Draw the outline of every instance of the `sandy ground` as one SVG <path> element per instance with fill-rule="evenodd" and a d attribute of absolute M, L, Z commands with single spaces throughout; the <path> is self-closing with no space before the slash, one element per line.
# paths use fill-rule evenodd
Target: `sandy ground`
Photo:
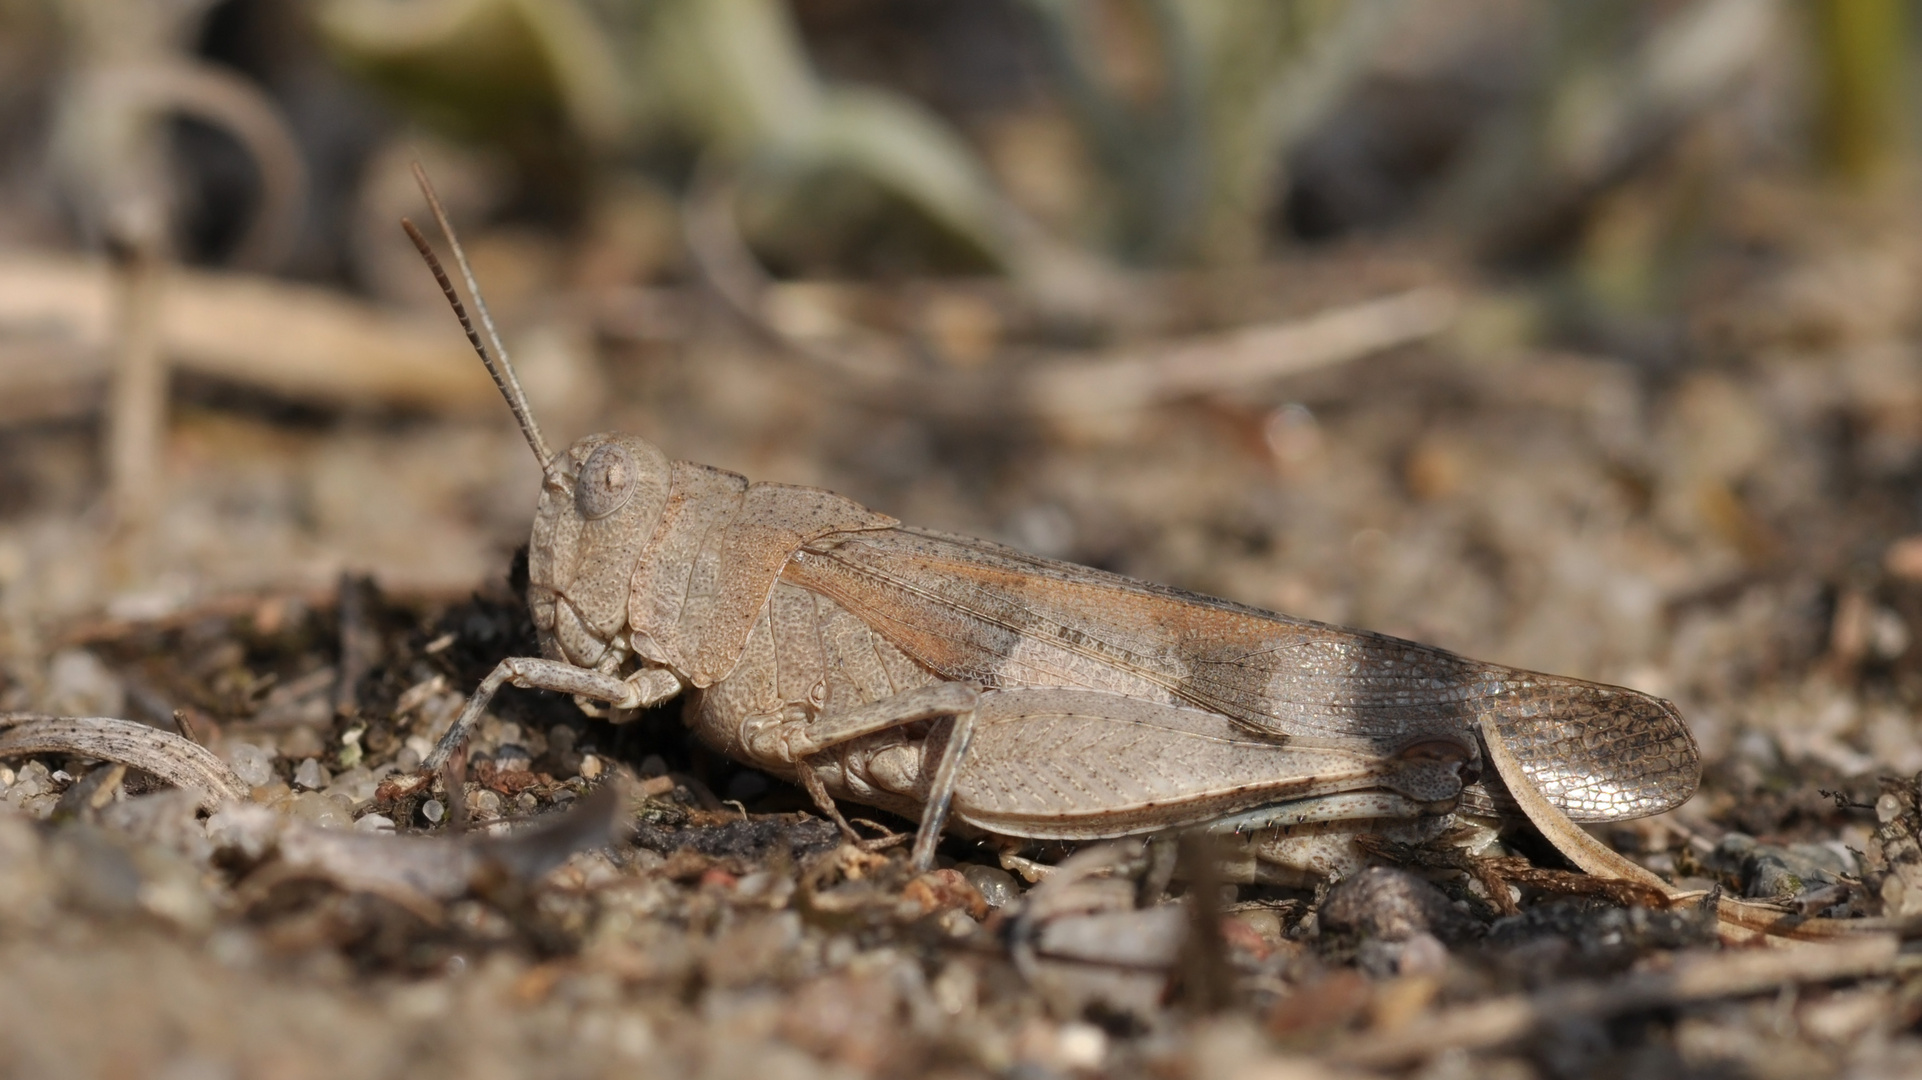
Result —
<path fill-rule="evenodd" d="M 1052 899 L 1001 871 L 986 848 L 951 840 L 935 875 L 915 878 L 901 853 L 847 849 L 798 792 L 690 745 L 671 708 L 615 728 L 547 695 L 505 694 L 476 741 L 462 839 L 444 802 L 393 787 L 491 663 L 532 641 L 507 575 L 530 519 L 539 472 L 505 420 L 292 411 L 188 388 L 171 419 L 160 514 L 131 544 L 107 531 L 91 423 L 17 428 L 0 435 L 0 707 L 184 725 L 254 787 L 246 809 L 205 815 L 152 781 L 57 754 L 0 766 L 0 1072 L 23 1077 L 1098 1075 L 1314 1077 L 1377 1068 L 1426 1076 L 1905 1075 L 1922 1066 L 1922 981 L 1894 945 L 1741 980 L 1700 909 L 1654 910 L 1532 885 L 1503 917 L 1465 873 L 1430 868 L 1333 893 L 1248 886 L 1217 897 Z M 1535 345 L 1544 292 L 1462 275 L 1437 254 L 1343 249 L 1249 275 L 1176 333 L 1298 315 L 1424 281 L 1447 281 L 1463 299 L 1455 327 L 1427 343 L 1236 391 L 1092 420 L 1047 420 L 866 396 L 691 298 L 676 340 L 637 344 L 558 337 L 538 401 L 556 438 L 608 427 L 645 434 L 673 454 L 766 479 L 826 486 L 900 518 L 1287 612 L 1412 637 L 1490 661 L 1634 686 L 1675 700 L 1708 766 L 1701 793 L 1678 812 L 1596 833 L 1672 880 L 1801 902 L 1841 918 L 1922 912 L 1915 841 L 1922 560 L 1915 481 L 1922 454 L 1922 369 L 1910 338 L 1922 266 L 1901 229 L 1860 229 L 1760 184 L 1727 206 L 1728 266 L 1688 302 L 1685 331 L 1706 361 L 1688 366 Z M 446 881 L 397 884 L 391 856 L 302 857 L 292 829 L 380 840 L 394 830 L 478 860 Z M 589 794 L 625 774 L 613 845 L 549 837 L 544 860 L 519 864 L 488 847 L 517 827 L 586 812 Z M 1533 1007 L 1518 1030 L 1489 1038 L 1453 1010 Z M 1379 1050 L 1427 1023 L 1446 1034 L 1411 1052 Z M 1555 868 L 1555 854 L 1522 834 L 1515 849 Z M 885 299 L 922 311 L 936 287 Z"/>

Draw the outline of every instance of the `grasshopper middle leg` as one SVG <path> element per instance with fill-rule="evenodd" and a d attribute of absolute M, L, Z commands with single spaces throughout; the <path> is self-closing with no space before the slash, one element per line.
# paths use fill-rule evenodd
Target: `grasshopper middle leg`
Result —
<path fill-rule="evenodd" d="M 943 682 L 915 688 L 850 709 L 822 713 L 801 722 L 777 720 L 745 735 L 747 748 L 755 756 L 794 765 L 810 795 L 828 816 L 840 823 L 842 817 L 818 779 L 813 777 L 806 758 L 858 738 L 919 721 L 951 717 L 946 742 L 930 782 L 912 854 L 912 863 L 917 870 L 929 869 L 958 784 L 961 766 L 973 737 L 979 688 L 967 683 Z"/>

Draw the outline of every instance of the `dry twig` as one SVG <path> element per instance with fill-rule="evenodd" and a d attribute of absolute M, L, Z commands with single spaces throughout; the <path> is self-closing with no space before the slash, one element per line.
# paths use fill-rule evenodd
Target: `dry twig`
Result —
<path fill-rule="evenodd" d="M 175 270 L 169 274 L 156 316 L 159 351 L 181 370 L 260 388 L 285 397 L 334 405 L 371 404 L 450 411 L 478 410 L 495 404 L 490 382 L 460 347 L 430 322 L 403 317 L 320 289 L 251 276 Z M 0 420 L 33 419 L 32 402 L 11 402 L 16 386 L 34 396 L 43 410 L 96 400 L 107 373 L 103 357 L 114 335 L 112 291 L 105 267 L 79 259 L 43 254 L 12 253 L 0 258 L 0 399 L 9 402 Z M 10 362 L 16 351 L 29 352 L 33 362 Z M 57 356 L 60 367 L 50 372 L 48 361 Z"/>
<path fill-rule="evenodd" d="M 1335 365 L 1428 338 L 1446 329 L 1453 322 L 1459 302 L 1451 291 L 1438 287 L 1421 287 L 1390 296 L 1324 311 L 1306 318 L 1249 326 L 1222 334 L 1169 343 L 1118 354 L 1044 363 L 1024 375 L 1021 397 L 1030 410 L 1047 415 L 1119 412 L 1168 401 L 1236 391 L 1288 376 Z"/>
<path fill-rule="evenodd" d="M 1453 291 L 1437 286 L 1427 286 L 1298 318 L 1256 325 L 1226 332 L 1120 351 L 1047 359 L 1014 373 L 1011 394 L 944 385 L 939 393 L 908 395 L 908 400 L 975 401 L 1049 417 L 1122 412 L 1172 401 L 1237 391 L 1289 376 L 1336 365 L 1432 337 L 1453 325 L 1460 302 Z M 867 389 L 897 388 L 930 380 L 912 368 L 906 350 L 882 333 L 847 326 L 830 342 L 795 332 L 770 310 L 774 284 L 740 235 L 731 210 L 733 187 L 724 177 L 707 176 L 687 203 L 683 221 L 689 253 L 714 292 L 733 310 L 771 340 Z"/>
<path fill-rule="evenodd" d="M 1783 986 L 1880 975 L 1894 969 L 1899 942 L 1892 935 L 1872 935 L 1832 944 L 1784 950 L 1749 950 L 1688 956 L 1669 971 L 1635 974 L 1609 983 L 1572 982 L 1529 995 L 1514 995 L 1436 1012 L 1388 1035 L 1376 1033 L 1337 1046 L 1329 1056 L 1340 1063 L 1389 1068 L 1423 1060 L 1441 1050 L 1487 1048 L 1521 1037 L 1544 1023 L 1581 1019 L 1602 1019 L 1628 1012 L 1773 991 Z"/>
<path fill-rule="evenodd" d="M 13 714 L 0 716 L 0 757 L 48 753 L 71 754 L 130 765 L 178 787 L 199 792 L 202 806 L 211 810 L 225 802 L 245 799 L 250 789 L 228 765 L 206 749 L 180 735 L 130 721 L 103 717 L 64 717 Z"/>

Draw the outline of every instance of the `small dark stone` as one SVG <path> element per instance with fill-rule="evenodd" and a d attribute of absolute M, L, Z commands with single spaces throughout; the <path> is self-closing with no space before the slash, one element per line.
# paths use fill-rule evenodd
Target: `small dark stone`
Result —
<path fill-rule="evenodd" d="M 634 844 L 667 854 L 685 847 L 712 858 L 732 856 L 753 860 L 765 859 L 777 847 L 786 849 L 790 857 L 799 860 L 833 848 L 840 842 L 840 836 L 832 823 L 807 815 L 772 815 L 718 825 L 677 827 L 643 823 L 634 830 Z"/>
<path fill-rule="evenodd" d="M 1858 874 L 1861 870 L 1844 854 L 1824 845 L 1763 843 L 1742 833 L 1729 833 L 1715 848 L 1706 861 L 1708 866 L 1736 884 L 1744 896 L 1751 898 L 1784 898 Z"/>
<path fill-rule="evenodd" d="M 1498 919 L 1487 931 L 1485 953 L 1496 958 L 1498 966 L 1537 986 L 1554 977 L 1604 977 L 1627 969 L 1635 960 L 1653 950 L 1675 950 L 1712 945 L 1716 939 L 1716 919 L 1712 906 L 1688 905 L 1666 910 L 1619 907 L 1602 899 L 1565 897 L 1539 903 L 1514 916 Z"/>
<path fill-rule="evenodd" d="M 1758 852 L 1748 863 L 1744 892 L 1745 897 L 1762 899 L 1794 896 L 1804 889 L 1804 880 L 1790 868 L 1785 860 L 1775 854 Z"/>
<path fill-rule="evenodd" d="M 1319 923 L 1324 930 L 1366 938 L 1401 942 L 1421 933 L 1428 933 L 1445 942 L 1459 942 L 1476 936 L 1481 929 L 1478 923 L 1454 907 L 1446 895 L 1433 884 L 1404 870 L 1373 866 L 1334 885 L 1319 909 Z"/>

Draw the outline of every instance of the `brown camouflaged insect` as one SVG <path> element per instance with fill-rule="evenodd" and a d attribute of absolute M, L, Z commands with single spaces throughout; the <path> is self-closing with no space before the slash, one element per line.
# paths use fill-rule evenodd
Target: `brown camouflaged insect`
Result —
<path fill-rule="evenodd" d="M 1227 880 L 1298 882 L 1358 866 L 1354 836 L 1375 832 L 1413 841 L 1439 835 L 1463 818 L 1492 822 L 1522 817 L 1495 770 L 1483 770 L 1483 739 L 1497 737 L 1546 800 L 1576 822 L 1616 821 L 1662 812 L 1689 799 L 1699 780 L 1698 748 L 1673 705 L 1638 691 L 1481 663 L 1423 644 L 1302 620 L 962 537 L 913 528 L 825 490 L 768 483 L 668 456 L 635 435 L 595 434 L 551 455 L 530 412 L 454 234 L 418 166 L 416 170 L 493 344 L 491 356 L 422 234 L 405 222 L 545 469 L 530 547 L 530 603 L 544 658 L 507 658 L 484 680 L 425 764 L 437 770 L 458 750 L 502 683 L 564 692 L 613 706 L 615 719 L 684 694 L 686 721 L 706 744 L 740 762 L 799 783 L 852 840 L 837 797 L 919 819 L 913 862 L 928 867 L 945 824 L 1003 840 L 1010 856 L 1026 841 L 1087 841 L 1197 825 L 1234 839 Z"/>

